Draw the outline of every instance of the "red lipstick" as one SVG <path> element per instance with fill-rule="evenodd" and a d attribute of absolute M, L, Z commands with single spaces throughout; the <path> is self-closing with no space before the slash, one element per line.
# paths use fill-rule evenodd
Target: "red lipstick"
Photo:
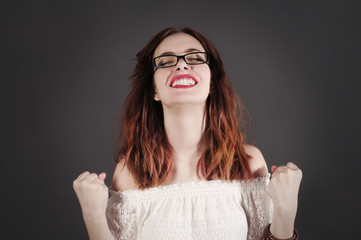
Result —
<path fill-rule="evenodd" d="M 195 86 L 198 82 L 195 77 L 189 74 L 180 74 L 182 75 L 177 75 L 172 78 L 169 85 L 170 86 L 172 87 L 173 84 L 176 80 L 184 78 L 191 78 L 195 83 L 195 85 L 177 85 L 172 88 L 189 88 Z"/>

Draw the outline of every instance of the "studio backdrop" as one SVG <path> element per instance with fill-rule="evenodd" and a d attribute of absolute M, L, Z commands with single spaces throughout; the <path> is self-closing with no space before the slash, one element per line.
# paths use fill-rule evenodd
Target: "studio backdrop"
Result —
<path fill-rule="evenodd" d="M 136 54 L 154 34 L 169 26 L 191 26 L 208 38 L 219 51 L 230 79 L 252 116 L 252 129 L 249 141 L 261 150 L 269 166 L 282 165 L 290 161 L 296 163 L 303 171 L 296 225 L 302 239 L 346 239 L 359 237 L 361 207 L 360 186 L 360 99 L 359 95 L 360 69 L 360 5 L 358 1 L 124 1 L 26 1 L 22 3 L 11 1 L 1 3 L 3 51 L 2 82 L 6 82 L 4 106 L 5 134 L 4 154 L 1 163 L 2 194 L 1 206 L 2 233 L 10 234 L 10 239 L 88 239 L 77 199 L 72 187 L 73 180 L 83 171 L 100 172 L 105 171 L 108 175 L 105 183 L 110 186 L 115 164 L 113 160 L 114 149 L 112 131 L 117 116 L 130 88 L 129 78 L 135 65 Z"/>

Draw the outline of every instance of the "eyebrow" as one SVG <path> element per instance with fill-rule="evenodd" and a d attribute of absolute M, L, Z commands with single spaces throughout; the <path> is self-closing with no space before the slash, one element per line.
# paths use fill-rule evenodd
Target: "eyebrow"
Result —
<path fill-rule="evenodd" d="M 192 48 L 188 48 L 190 49 L 185 50 L 185 53 L 194 52 L 203 52 L 199 50 L 200 49 Z M 168 52 L 165 52 L 159 55 L 159 56 L 170 55 L 175 55 L 175 53 L 170 51 L 166 51 Z"/>

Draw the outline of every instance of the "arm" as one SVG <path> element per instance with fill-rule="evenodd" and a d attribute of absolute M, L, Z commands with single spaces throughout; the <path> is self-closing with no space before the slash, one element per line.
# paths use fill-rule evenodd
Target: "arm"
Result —
<path fill-rule="evenodd" d="M 104 182 L 105 177 L 106 179 L 106 174 L 102 173 L 98 175 L 94 173 L 84 172 L 73 182 L 73 187 L 79 200 L 81 207 L 84 220 L 89 236 L 89 240 L 115 240 L 111 233 L 108 226 L 105 214 L 108 198 L 108 189 Z"/>
<path fill-rule="evenodd" d="M 302 176 L 301 170 L 297 168 L 297 166 L 289 162 L 286 166 L 282 166 L 277 168 L 273 167 L 272 168 L 273 175 L 268 186 L 268 192 L 273 202 L 274 208 L 270 230 L 273 235 L 278 238 L 285 239 L 289 238 L 293 236 L 294 225 L 297 209 L 298 190 Z M 267 165 L 261 152 L 256 147 L 249 145 L 244 145 L 247 154 L 251 156 L 250 165 L 252 171 L 256 177 L 265 177 L 268 173 Z"/>
<path fill-rule="evenodd" d="M 88 232 L 89 238 L 91 240 L 114 240 L 114 238 L 109 229 L 105 215 L 97 217 L 88 217 L 84 216 L 84 221 Z"/>
<path fill-rule="evenodd" d="M 298 204 L 298 193 L 300 184 L 302 177 L 302 171 L 293 163 L 289 162 L 284 166 L 277 167 L 273 166 L 272 169 L 273 174 L 269 186 L 269 192 L 272 199 L 274 203 L 274 212 L 270 229 L 271 233 L 278 238 L 285 239 L 293 237 L 294 224 L 296 216 Z"/>

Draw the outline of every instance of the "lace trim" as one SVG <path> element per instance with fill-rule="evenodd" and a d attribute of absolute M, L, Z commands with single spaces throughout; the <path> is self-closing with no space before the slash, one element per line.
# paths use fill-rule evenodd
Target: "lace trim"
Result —
<path fill-rule="evenodd" d="M 120 191 L 115 191 L 110 188 L 109 192 L 111 196 L 118 195 L 116 196 L 121 196 L 124 202 L 127 202 L 128 198 L 134 204 L 145 201 L 154 201 L 158 199 L 162 199 L 172 197 L 196 197 L 202 195 L 206 195 L 227 194 L 234 194 L 237 187 L 239 193 L 246 193 L 256 191 L 263 191 L 266 189 L 269 182 L 270 174 L 266 175 L 268 176 L 255 178 L 254 179 L 242 180 L 224 181 L 226 180 L 194 181 L 150 188 L 144 190 L 134 189 L 130 189 L 122 192 Z"/>
<path fill-rule="evenodd" d="M 106 215 L 108 223 L 109 228 L 115 239 L 120 240 L 137 240 L 137 228 L 136 224 L 137 216 L 137 211 L 133 208 L 128 207 L 127 204 L 123 204 L 122 196 L 114 196 L 108 199 L 108 205 L 106 211 Z"/>

